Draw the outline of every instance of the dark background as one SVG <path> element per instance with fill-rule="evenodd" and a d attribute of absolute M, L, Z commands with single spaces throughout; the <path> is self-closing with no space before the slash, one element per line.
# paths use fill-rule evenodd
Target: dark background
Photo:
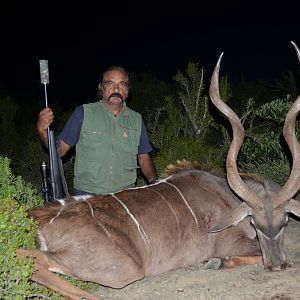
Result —
<path fill-rule="evenodd" d="M 166 82 L 170 82 L 179 70 L 185 70 L 189 62 L 199 62 L 207 71 L 209 77 L 220 53 L 224 51 L 221 73 L 229 76 L 231 81 L 243 74 L 250 79 L 267 79 L 272 80 L 280 77 L 285 71 L 298 68 L 298 61 L 290 41 L 292 40 L 300 46 L 300 19 L 296 0 L 292 5 L 286 1 L 273 3 L 242 1 L 236 4 L 229 2 L 180 1 L 177 5 L 167 1 L 143 1 L 135 2 L 103 1 L 74 3 L 70 1 L 40 1 L 36 2 L 28 1 L 17 2 L 12 1 L 1 3 L 0 18 L 1 47 L 0 66 L 0 83 L 13 96 L 23 97 L 29 101 L 38 101 L 43 95 L 39 72 L 39 59 L 49 59 L 50 84 L 48 88 L 50 103 L 53 99 L 65 104 L 85 102 L 95 95 L 96 86 L 102 70 L 111 65 L 122 65 L 132 73 L 150 72 Z"/>

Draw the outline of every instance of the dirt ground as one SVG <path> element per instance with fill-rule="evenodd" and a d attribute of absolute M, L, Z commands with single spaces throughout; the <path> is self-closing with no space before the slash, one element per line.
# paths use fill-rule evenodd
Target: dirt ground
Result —
<path fill-rule="evenodd" d="M 113 300 L 117 299 L 128 300 L 154 300 L 158 299 L 169 300 L 179 300 L 183 299 L 196 300 L 207 300 L 211 299 L 218 300 L 241 300 L 255 299 L 268 300 L 280 300 L 300 299 L 300 222 L 290 218 L 289 222 L 285 231 L 285 244 L 286 254 L 291 267 L 283 271 L 274 272 L 270 272 L 264 269 L 262 265 L 250 266 L 246 266 L 235 269 L 209 270 L 204 268 L 204 264 L 197 266 L 168 272 L 151 278 L 147 278 L 137 282 L 133 283 L 122 289 L 114 289 L 100 286 L 97 295 L 103 300 Z"/>

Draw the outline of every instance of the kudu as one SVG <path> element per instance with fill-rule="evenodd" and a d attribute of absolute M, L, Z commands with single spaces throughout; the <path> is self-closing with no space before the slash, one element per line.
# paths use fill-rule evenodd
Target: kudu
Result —
<path fill-rule="evenodd" d="M 85 281 L 89 281 L 116 288 L 121 288 L 135 281 L 167 271 L 206 261 L 214 258 L 233 257 L 227 261 L 227 265 L 260 262 L 262 257 L 265 268 L 272 270 L 286 269 L 287 263 L 283 247 L 283 232 L 288 220 L 288 212 L 300 216 L 300 203 L 292 198 L 300 187 L 300 147 L 295 134 L 295 124 L 297 115 L 300 109 L 300 95 L 296 100 L 286 116 L 283 133 L 293 157 L 293 167 L 286 184 L 282 187 L 270 181 L 262 179 L 258 180 L 249 177 L 242 178 L 239 174 L 236 163 L 238 154 L 244 138 L 244 130 L 238 117 L 221 99 L 219 93 L 219 71 L 222 53 L 211 78 L 210 96 L 213 103 L 230 121 L 233 131 L 233 138 L 227 157 L 227 180 L 202 170 L 194 169 L 191 164 L 178 173 L 175 169 L 172 175 L 152 185 L 130 189 L 103 196 L 73 198 L 32 209 L 30 213 L 32 218 L 39 222 L 37 237 L 39 250 L 18 250 L 18 256 L 29 256 L 35 259 L 35 271 L 31 279 L 50 288 L 70 299 L 97 299 L 96 297 L 68 283 L 51 272 L 63 273 Z M 300 55 L 297 46 L 293 43 L 299 59 Z"/>

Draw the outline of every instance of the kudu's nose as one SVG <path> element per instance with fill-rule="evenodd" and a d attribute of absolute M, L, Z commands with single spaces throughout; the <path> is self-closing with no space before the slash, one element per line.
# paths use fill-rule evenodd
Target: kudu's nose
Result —
<path fill-rule="evenodd" d="M 266 268 L 270 271 L 279 271 L 284 270 L 288 267 L 290 267 L 290 265 L 286 262 L 283 263 L 279 266 L 275 267 L 273 266 L 269 266 Z"/>

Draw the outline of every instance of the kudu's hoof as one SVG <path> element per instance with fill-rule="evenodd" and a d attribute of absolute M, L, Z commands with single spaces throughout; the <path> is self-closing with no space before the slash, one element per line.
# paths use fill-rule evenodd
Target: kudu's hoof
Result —
<path fill-rule="evenodd" d="M 214 258 L 210 260 L 205 264 L 204 268 L 207 269 L 212 269 L 216 270 L 222 268 L 223 266 L 223 262 L 221 258 Z"/>

